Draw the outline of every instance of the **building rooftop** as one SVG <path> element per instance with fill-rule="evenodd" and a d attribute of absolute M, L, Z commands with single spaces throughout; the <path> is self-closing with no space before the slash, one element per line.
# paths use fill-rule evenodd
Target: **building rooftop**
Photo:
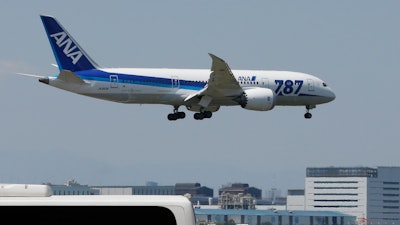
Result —
<path fill-rule="evenodd" d="M 378 169 L 367 167 L 320 167 L 316 168 L 312 167 L 314 168 L 307 168 L 306 171 L 306 177 L 377 177 L 378 175 Z"/>
<path fill-rule="evenodd" d="M 295 210 L 297 211 L 277 210 L 251 210 L 229 209 L 209 209 L 195 208 L 194 210 L 196 215 L 236 215 L 259 216 L 295 216 L 293 215 L 300 216 L 327 216 L 336 217 L 347 216 L 351 216 L 351 215 L 335 211 L 301 211 Z"/>

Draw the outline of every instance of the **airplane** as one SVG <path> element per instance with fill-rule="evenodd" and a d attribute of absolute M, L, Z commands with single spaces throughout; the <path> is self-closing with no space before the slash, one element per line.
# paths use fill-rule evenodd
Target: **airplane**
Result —
<path fill-rule="evenodd" d="M 213 54 L 209 53 L 212 61 L 211 69 L 183 69 L 161 68 L 104 68 L 98 65 L 84 50 L 58 21 L 52 16 L 40 15 L 43 24 L 59 69 L 59 74 L 52 76 L 44 76 L 20 73 L 21 74 L 39 78 L 39 82 L 74 93 L 99 99 L 121 103 L 136 104 L 161 104 L 173 106 L 173 112 L 167 115 L 168 120 L 173 121 L 185 118 L 185 112 L 178 110 L 182 105 L 188 110 L 194 112 L 194 120 L 201 120 L 212 117 L 213 113 L 219 110 L 221 106 L 239 106 L 246 110 L 265 111 L 273 110 L 275 106 L 305 106 L 306 110 L 304 117 L 309 120 L 312 116 L 309 111 L 318 105 L 333 101 L 336 97 L 334 92 L 324 81 L 317 77 L 306 73 L 286 71 L 244 70 L 231 70 L 227 63 L 222 59 Z"/>

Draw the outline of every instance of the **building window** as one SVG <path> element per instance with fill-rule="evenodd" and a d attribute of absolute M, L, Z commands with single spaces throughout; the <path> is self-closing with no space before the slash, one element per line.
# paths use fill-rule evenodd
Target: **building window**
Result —
<path fill-rule="evenodd" d="M 400 183 L 398 182 L 383 182 L 383 184 L 388 184 L 395 185 L 399 185 Z"/>
<path fill-rule="evenodd" d="M 342 199 L 334 199 L 330 200 L 322 199 L 317 199 L 313 201 L 318 202 L 358 202 L 358 200 Z"/>
<path fill-rule="evenodd" d="M 399 203 L 399 200 L 383 200 L 384 203 Z"/>
<path fill-rule="evenodd" d="M 399 188 L 383 188 L 383 190 L 397 190 L 398 192 Z"/>
<path fill-rule="evenodd" d="M 358 187 L 314 187 L 314 189 L 358 189 Z"/>
<path fill-rule="evenodd" d="M 314 181 L 314 183 L 319 184 L 356 184 L 359 182 L 355 181 Z"/>
<path fill-rule="evenodd" d="M 357 206 L 355 205 L 346 205 L 348 206 L 342 205 L 316 205 L 313 207 L 318 208 L 357 208 Z"/>
<path fill-rule="evenodd" d="M 356 193 L 314 193 L 314 195 L 323 196 L 358 196 L 358 194 Z"/>
<path fill-rule="evenodd" d="M 399 206 L 383 206 L 384 209 L 399 209 Z"/>
<path fill-rule="evenodd" d="M 400 195 L 398 194 L 383 194 L 383 196 L 394 197 L 396 197 Z"/>

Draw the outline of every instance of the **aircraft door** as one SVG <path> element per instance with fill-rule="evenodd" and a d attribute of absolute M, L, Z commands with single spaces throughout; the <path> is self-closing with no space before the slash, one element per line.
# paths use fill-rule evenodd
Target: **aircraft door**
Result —
<path fill-rule="evenodd" d="M 110 75 L 110 87 L 113 88 L 118 88 L 118 76 L 116 75 Z"/>
<path fill-rule="evenodd" d="M 308 85 L 307 83 L 308 87 L 308 91 L 314 91 L 314 81 L 312 79 L 308 79 L 307 81 Z"/>
<path fill-rule="evenodd" d="M 177 76 L 172 76 L 171 79 L 172 84 L 172 88 L 179 88 L 180 85 L 179 80 Z"/>
<path fill-rule="evenodd" d="M 262 79 L 261 83 L 262 87 L 267 88 L 269 88 L 269 82 L 268 78 L 262 78 Z"/>

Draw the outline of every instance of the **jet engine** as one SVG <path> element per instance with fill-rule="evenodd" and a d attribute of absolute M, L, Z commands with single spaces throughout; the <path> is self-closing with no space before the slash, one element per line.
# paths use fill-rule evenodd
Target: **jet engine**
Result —
<path fill-rule="evenodd" d="M 240 96 L 238 101 L 242 108 L 250 110 L 262 111 L 266 111 L 271 110 L 274 108 L 276 99 L 275 96 L 274 92 L 270 89 L 264 88 L 252 88 L 244 91 L 244 93 Z"/>

